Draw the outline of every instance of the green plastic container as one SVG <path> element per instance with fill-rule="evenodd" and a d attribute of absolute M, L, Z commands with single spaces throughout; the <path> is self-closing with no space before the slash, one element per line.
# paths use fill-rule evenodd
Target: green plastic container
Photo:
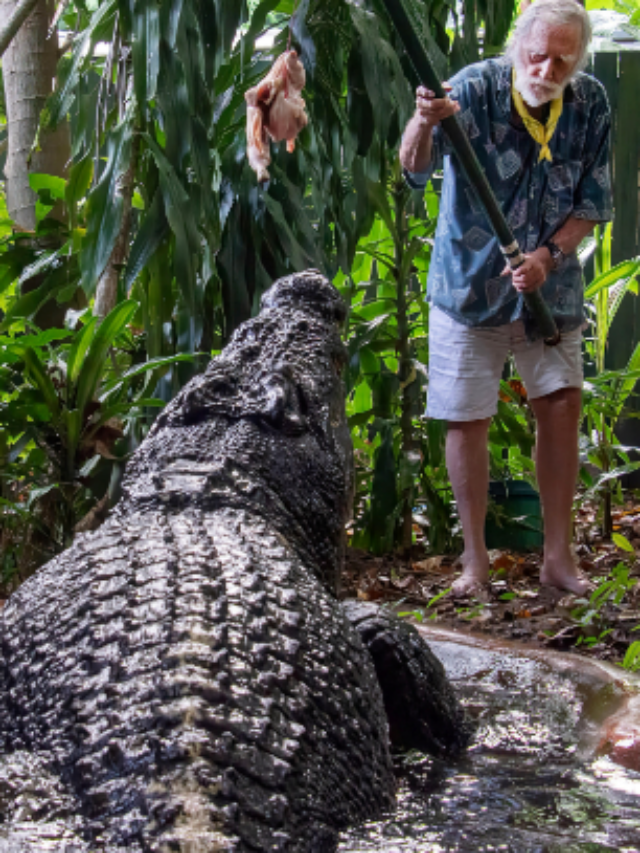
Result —
<path fill-rule="evenodd" d="M 517 551 L 525 551 L 539 549 L 543 544 L 543 525 L 540 498 L 539 494 L 526 481 L 492 481 L 489 486 L 490 504 L 485 529 L 486 544 L 489 549 L 511 549 Z"/>

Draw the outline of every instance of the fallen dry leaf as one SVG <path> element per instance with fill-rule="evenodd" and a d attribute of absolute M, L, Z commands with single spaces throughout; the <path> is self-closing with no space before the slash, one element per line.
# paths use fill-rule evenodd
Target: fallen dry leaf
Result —
<path fill-rule="evenodd" d="M 496 557 L 493 561 L 492 566 L 495 571 L 502 569 L 509 570 L 513 568 L 516 563 L 516 559 L 511 555 L 507 553 L 503 553 Z"/>
<path fill-rule="evenodd" d="M 418 572 L 432 572 L 440 569 L 443 561 L 443 556 L 434 556 L 421 561 L 413 563 L 412 566 L 413 571 Z"/>

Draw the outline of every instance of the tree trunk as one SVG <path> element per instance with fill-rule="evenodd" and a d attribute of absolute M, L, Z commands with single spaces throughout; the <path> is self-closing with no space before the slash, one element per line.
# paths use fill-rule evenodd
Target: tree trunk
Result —
<path fill-rule="evenodd" d="M 70 153 L 68 129 L 64 124 L 51 133 L 43 134 L 37 150 L 31 154 L 41 111 L 47 98 L 53 90 L 58 54 L 57 31 L 48 37 L 49 22 L 52 18 L 54 6 L 49 0 L 38 0 L 34 10 L 13 39 L 3 57 L 3 73 L 8 129 L 8 149 L 5 170 L 8 213 L 19 230 L 34 231 L 36 226 L 35 211 L 36 196 L 29 186 L 29 173 L 44 173 L 64 177 Z M 7 21 L 16 7 L 15 0 L 0 0 L 0 18 Z"/>

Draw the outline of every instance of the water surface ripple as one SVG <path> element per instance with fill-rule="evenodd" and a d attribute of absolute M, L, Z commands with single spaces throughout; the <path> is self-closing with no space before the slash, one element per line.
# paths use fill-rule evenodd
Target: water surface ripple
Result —
<path fill-rule="evenodd" d="M 621 704 L 616 685 L 570 670 L 559 671 L 543 660 L 428 638 L 433 649 L 442 660 L 469 714 L 476 720 L 477 730 L 473 746 L 461 760 L 445 762 L 415 754 L 397 759 L 397 770 L 400 782 L 397 811 L 383 821 L 367 824 L 342 835 L 341 853 L 422 851 L 426 853 L 500 851 L 512 853 L 560 853 L 608 851 L 635 853 L 640 850 L 640 773 L 622 767 L 593 752 L 602 721 Z"/>

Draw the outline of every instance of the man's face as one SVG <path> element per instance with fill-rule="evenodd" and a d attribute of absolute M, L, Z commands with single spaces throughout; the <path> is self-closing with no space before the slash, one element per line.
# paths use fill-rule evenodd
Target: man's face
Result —
<path fill-rule="evenodd" d="M 581 29 L 579 25 L 551 26 L 536 23 L 529 35 L 523 38 L 515 57 L 516 79 L 516 87 L 528 105 L 535 107 L 539 106 L 559 97 L 570 80 L 580 57 L 581 41 Z"/>

